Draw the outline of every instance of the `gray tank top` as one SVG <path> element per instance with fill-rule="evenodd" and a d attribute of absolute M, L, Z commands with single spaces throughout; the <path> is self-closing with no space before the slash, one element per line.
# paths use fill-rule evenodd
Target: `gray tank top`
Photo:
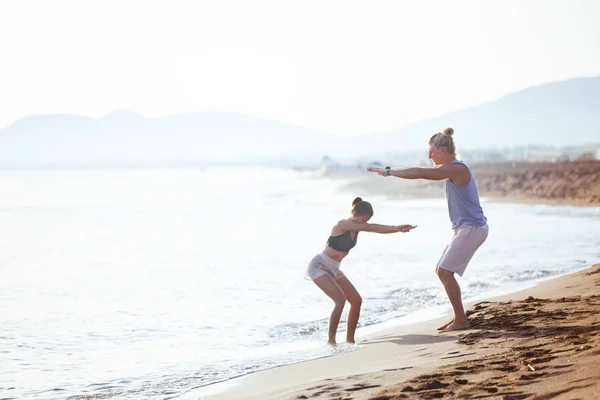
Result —
<path fill-rule="evenodd" d="M 487 221 L 480 204 L 478 192 L 474 177 L 469 168 L 470 179 L 469 183 L 463 186 L 459 186 L 455 184 L 448 179 L 444 180 L 444 190 L 448 205 L 449 216 L 452 223 L 452 229 L 456 230 L 465 225 L 480 227 L 486 225 Z M 451 163 L 458 163 L 464 165 L 468 168 L 462 161 L 455 160 Z"/>

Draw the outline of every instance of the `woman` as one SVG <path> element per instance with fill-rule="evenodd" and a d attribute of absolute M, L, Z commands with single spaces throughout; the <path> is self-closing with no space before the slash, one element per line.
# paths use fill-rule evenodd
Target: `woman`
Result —
<path fill-rule="evenodd" d="M 367 223 L 373 215 L 373 209 L 370 203 L 357 196 L 352 203 L 352 210 L 350 218 L 339 221 L 332 229 L 331 235 L 323 252 L 314 257 L 307 268 L 307 276 L 328 296 L 334 301 L 335 305 L 329 319 L 328 344 L 336 345 L 336 332 L 346 300 L 351 304 L 347 320 L 346 343 L 355 343 L 355 333 L 360 313 L 362 298 L 353 285 L 340 269 L 341 261 L 357 243 L 358 231 L 382 233 L 408 232 L 417 226 L 407 225 L 393 226 Z"/>
<path fill-rule="evenodd" d="M 436 266 L 436 272 L 445 289 L 453 310 L 453 319 L 437 329 L 444 332 L 468 328 L 469 324 L 462 301 L 460 287 L 454 276 L 455 273 L 462 276 L 468 264 L 478 248 L 483 244 L 488 235 L 489 229 L 480 202 L 475 180 L 469 168 L 461 161 L 457 160 L 452 128 L 447 128 L 435 134 L 429 139 L 429 157 L 434 163 L 434 168 L 423 168 L 419 167 L 407 168 L 380 168 L 368 167 L 367 171 L 377 173 L 381 175 L 409 179 L 445 180 L 444 190 L 447 201 L 450 219 L 452 223 L 453 235 L 449 244 L 444 250 L 441 257 Z"/>

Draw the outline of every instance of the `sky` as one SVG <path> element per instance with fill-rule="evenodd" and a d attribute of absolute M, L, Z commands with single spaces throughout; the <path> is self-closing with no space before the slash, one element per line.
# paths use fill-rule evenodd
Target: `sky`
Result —
<path fill-rule="evenodd" d="M 159 0 L 0 0 L 0 129 L 21 118 L 37 114 L 67 113 L 98 117 L 117 110 L 130 110 L 149 117 L 188 112 L 226 111 L 286 122 L 331 133 L 353 135 L 394 129 L 406 123 L 476 105 L 531 86 L 582 76 L 600 76 L 600 0 L 389 0 L 215 0 L 209 1 Z"/>

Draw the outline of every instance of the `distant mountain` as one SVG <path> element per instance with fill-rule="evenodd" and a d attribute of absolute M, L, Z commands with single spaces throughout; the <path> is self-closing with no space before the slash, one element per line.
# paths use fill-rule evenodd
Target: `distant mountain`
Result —
<path fill-rule="evenodd" d="M 527 145 L 570 146 L 600 142 L 600 77 L 594 78 L 579 78 L 532 87 L 485 104 L 410 124 L 391 131 L 354 136 L 333 135 L 280 122 L 260 119 L 232 113 L 193 113 L 150 118 L 128 111 L 117 111 L 98 119 L 74 115 L 40 115 L 23 118 L 0 131 L 0 165 L 9 166 L 108 165 L 168 165 L 226 163 L 297 163 L 318 161 L 325 155 L 338 159 L 426 150 L 428 137 L 447 126 L 454 128 L 458 148 L 468 150 L 513 147 Z"/>
<path fill-rule="evenodd" d="M 153 118 L 148 118 L 129 111 L 118 111 L 97 119 L 73 115 L 49 115 L 26 117 L 0 131 L 0 165 L 130 165 L 167 165 L 229 163 L 254 163 L 266 160 L 316 160 L 323 156 L 323 145 L 328 149 L 335 148 L 336 136 L 279 122 L 258 119 L 231 113 L 192 113 Z"/>
<path fill-rule="evenodd" d="M 448 126 L 453 127 L 455 131 L 455 139 L 458 149 L 508 148 L 526 145 L 542 145 L 558 147 L 575 146 L 587 143 L 600 143 L 600 78 L 579 78 L 537 86 L 507 95 L 497 100 L 481 105 L 410 124 L 388 132 L 376 133 L 364 137 L 364 149 L 369 141 L 381 141 L 391 148 L 411 150 L 417 148 L 425 148 L 427 141 L 432 134 Z"/>

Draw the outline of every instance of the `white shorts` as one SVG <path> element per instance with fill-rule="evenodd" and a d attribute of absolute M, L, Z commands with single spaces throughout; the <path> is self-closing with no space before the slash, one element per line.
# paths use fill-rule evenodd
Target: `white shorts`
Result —
<path fill-rule="evenodd" d="M 323 253 L 318 254 L 312 259 L 307 268 L 306 275 L 311 281 L 319 277 L 327 274 L 331 276 L 335 280 L 339 279 L 345 276 L 343 272 L 340 269 L 340 263 L 332 259 Z"/>
<path fill-rule="evenodd" d="M 440 259 L 436 267 L 456 273 L 460 276 L 462 276 L 468 264 L 479 247 L 484 243 L 488 236 L 489 231 L 489 227 L 485 225 L 481 227 L 477 227 L 468 225 L 463 225 L 454 232 L 450 243 L 444 250 Z"/>

